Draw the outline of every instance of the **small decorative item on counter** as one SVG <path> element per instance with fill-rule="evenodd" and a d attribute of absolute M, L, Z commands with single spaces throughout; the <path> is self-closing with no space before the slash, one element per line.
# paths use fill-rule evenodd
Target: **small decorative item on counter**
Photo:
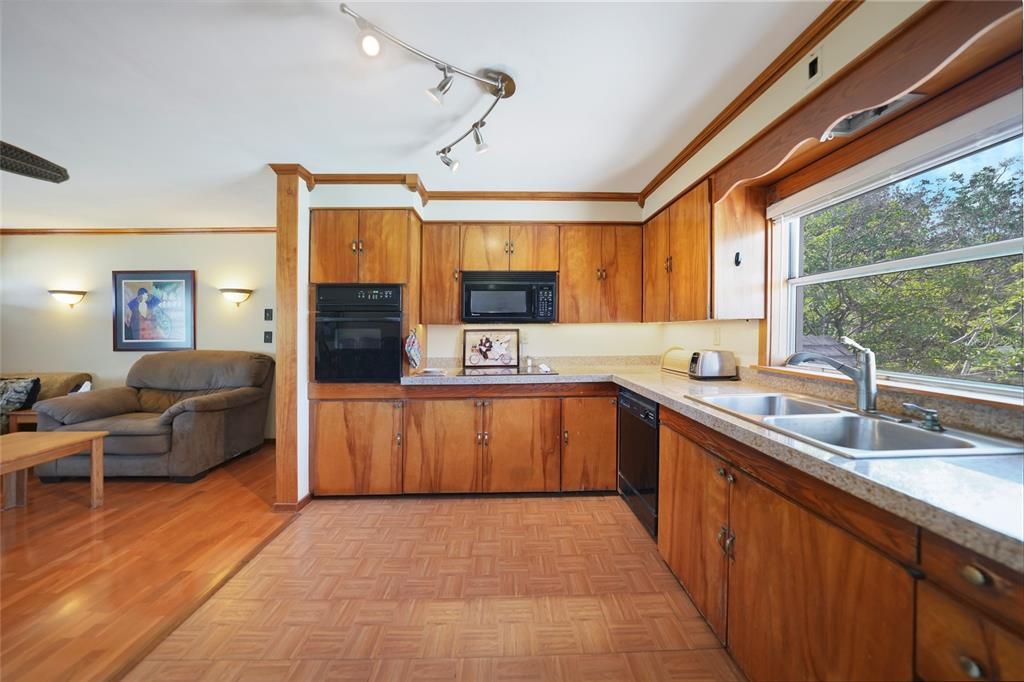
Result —
<path fill-rule="evenodd" d="M 417 369 L 421 361 L 421 350 L 415 329 L 411 329 L 405 341 L 405 351 L 412 369 Z"/>
<path fill-rule="evenodd" d="M 492 329 L 490 330 L 465 330 L 464 335 L 464 367 L 482 368 L 487 367 L 519 367 L 519 329 Z"/>

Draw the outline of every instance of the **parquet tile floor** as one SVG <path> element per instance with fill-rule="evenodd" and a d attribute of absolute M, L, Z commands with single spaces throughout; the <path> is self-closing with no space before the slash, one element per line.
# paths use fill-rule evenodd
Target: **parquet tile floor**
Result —
<path fill-rule="evenodd" d="M 353 681 L 458 680 L 615 680 L 738 680 L 743 679 L 656 552 L 656 546 L 617 496 L 570 497 L 318 499 L 133 670 L 129 680 L 340 680 Z"/>

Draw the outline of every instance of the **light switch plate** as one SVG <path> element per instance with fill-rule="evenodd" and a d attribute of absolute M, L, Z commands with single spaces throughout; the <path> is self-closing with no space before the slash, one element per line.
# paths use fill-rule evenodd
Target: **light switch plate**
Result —
<path fill-rule="evenodd" d="M 264 343 L 272 343 L 273 341 L 273 332 L 271 331 L 265 331 L 263 337 Z"/>
<path fill-rule="evenodd" d="M 273 309 L 271 308 L 265 308 L 264 311 L 264 320 L 267 321 L 272 321 L 273 319 Z"/>

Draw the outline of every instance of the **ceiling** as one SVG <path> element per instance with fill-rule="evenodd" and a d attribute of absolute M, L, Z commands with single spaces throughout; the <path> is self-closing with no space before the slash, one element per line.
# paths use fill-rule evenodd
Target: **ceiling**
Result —
<path fill-rule="evenodd" d="M 0 137 L 67 167 L 72 178 L 60 186 L 1 173 L 3 226 L 168 226 L 268 225 L 274 222 L 273 176 L 267 162 L 298 162 L 315 172 L 415 172 L 431 190 L 460 189 L 583 191 L 638 191 L 823 10 L 827 2 L 549 3 L 351 3 L 355 10 L 418 47 L 469 70 L 500 67 L 515 77 L 519 91 L 498 106 L 484 130 L 491 152 L 477 156 L 469 139 L 453 152 L 463 165 L 454 177 L 433 154 L 463 131 L 487 105 L 490 97 L 468 80 L 457 79 L 443 107 L 433 104 L 422 91 L 440 78 L 437 69 L 389 45 L 378 59 L 366 58 L 357 47 L 357 28 L 332 2 L 115 1 L 67 2 L 4 0 L 0 44 Z"/>

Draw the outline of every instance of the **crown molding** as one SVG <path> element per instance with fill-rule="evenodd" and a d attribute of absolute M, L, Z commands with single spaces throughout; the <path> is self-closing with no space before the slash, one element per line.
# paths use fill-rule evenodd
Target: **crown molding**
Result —
<path fill-rule="evenodd" d="M 148 235 L 175 234 L 249 234 L 276 233 L 276 226 L 268 227 L 140 227 L 118 228 L 89 227 L 81 228 L 0 228 L 0 235 L 9 236 L 16 235 L 20 236 L 39 235 L 135 235 L 144 234 Z"/>

